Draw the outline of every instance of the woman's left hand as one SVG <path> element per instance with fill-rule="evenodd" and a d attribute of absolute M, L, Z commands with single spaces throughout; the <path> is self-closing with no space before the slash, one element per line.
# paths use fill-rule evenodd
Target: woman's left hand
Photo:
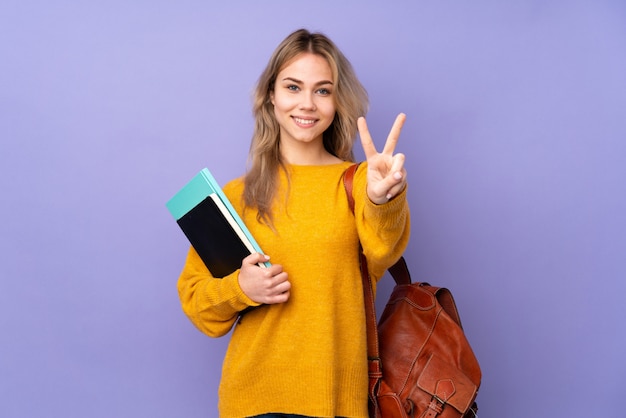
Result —
<path fill-rule="evenodd" d="M 381 204 L 385 203 L 401 192 L 404 188 L 406 184 L 406 171 L 404 167 L 405 156 L 401 153 L 394 154 L 394 152 L 401 130 L 406 118 L 405 114 L 401 113 L 397 117 L 391 129 L 382 152 L 378 154 L 370 134 L 364 117 L 360 117 L 357 122 L 359 132 L 366 159 L 368 164 L 367 179 L 367 194 L 370 200 L 376 204 Z"/>

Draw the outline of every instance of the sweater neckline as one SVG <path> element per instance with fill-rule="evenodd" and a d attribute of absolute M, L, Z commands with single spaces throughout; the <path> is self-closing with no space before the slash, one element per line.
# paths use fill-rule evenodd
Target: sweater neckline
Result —
<path fill-rule="evenodd" d="M 328 164 L 315 165 L 293 164 L 287 163 L 286 162 L 285 167 L 289 169 L 317 169 L 322 168 L 339 167 L 343 166 L 347 164 L 352 164 L 351 162 L 347 161 L 341 161 L 343 162 Z"/>

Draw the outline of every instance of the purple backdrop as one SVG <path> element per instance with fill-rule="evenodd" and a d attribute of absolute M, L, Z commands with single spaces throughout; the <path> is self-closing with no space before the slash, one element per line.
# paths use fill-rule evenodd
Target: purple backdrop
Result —
<path fill-rule="evenodd" d="M 0 417 L 216 417 L 217 387 L 227 338 L 210 339 L 197 332 L 180 311 L 175 284 L 187 250 L 187 243 L 163 203 L 198 170 L 208 165 L 221 183 L 243 173 L 251 131 L 250 92 L 273 47 L 290 31 L 302 26 L 328 33 L 351 59 L 371 96 L 370 126 L 380 145 L 397 113 L 404 110 L 409 117 L 398 148 L 407 155 L 413 226 L 407 257 L 414 277 L 452 288 L 469 336 L 485 373 L 479 399 L 481 417 L 621 417 L 626 371 L 625 279 L 626 227 L 626 6 L 621 0 L 571 1 L 360 1 L 276 2 L 124 1 L 91 2 L 10 0 L 0 4 L 0 336 Z"/>

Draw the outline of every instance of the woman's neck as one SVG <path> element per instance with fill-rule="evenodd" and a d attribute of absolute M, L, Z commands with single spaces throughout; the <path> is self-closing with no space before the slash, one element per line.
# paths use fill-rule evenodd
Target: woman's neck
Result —
<path fill-rule="evenodd" d="M 281 147 L 281 156 L 285 163 L 293 165 L 328 165 L 342 162 L 342 160 L 328 152 L 323 146 L 317 147 L 289 147 L 285 149 L 287 147 Z"/>

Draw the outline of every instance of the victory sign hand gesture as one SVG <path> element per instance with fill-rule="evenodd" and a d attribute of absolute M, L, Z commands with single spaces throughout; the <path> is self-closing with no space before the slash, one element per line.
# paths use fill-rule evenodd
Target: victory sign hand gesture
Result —
<path fill-rule="evenodd" d="M 366 159 L 368 164 L 367 179 L 367 194 L 370 200 L 376 204 L 381 204 L 385 203 L 401 192 L 404 188 L 406 184 L 406 171 L 404 167 L 405 156 L 401 153 L 394 154 L 395 149 L 401 130 L 406 118 L 405 114 L 401 113 L 397 117 L 387 138 L 383 151 L 379 154 L 376 149 L 370 134 L 364 117 L 360 117 L 357 122 L 359 132 Z"/>

